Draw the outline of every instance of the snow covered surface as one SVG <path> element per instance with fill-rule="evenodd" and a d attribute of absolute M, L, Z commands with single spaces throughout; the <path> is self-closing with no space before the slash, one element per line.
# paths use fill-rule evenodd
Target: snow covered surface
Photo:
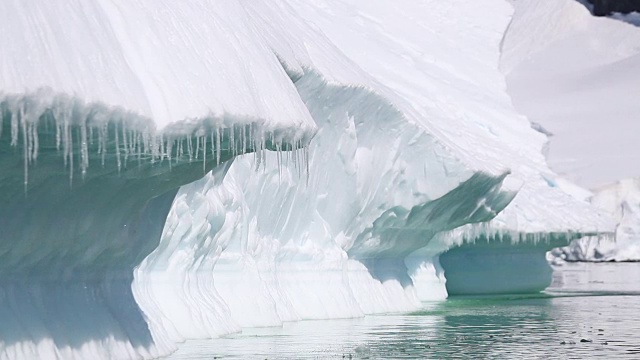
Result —
<path fill-rule="evenodd" d="M 452 272 L 466 268 L 438 261 L 439 253 L 477 248 L 491 256 L 489 273 L 518 271 L 520 261 L 500 264 L 482 239 L 500 239 L 502 254 L 515 249 L 538 270 L 544 251 L 585 234 L 611 233 L 615 227 L 608 217 L 576 195 L 585 192 L 555 174 L 544 162 L 547 137 L 514 109 L 500 64 L 513 9 L 505 0 L 375 3 L 362 0 L 207 2 L 100 1 L 92 5 L 70 0 L 48 4 L 13 1 L 0 5 L 0 28 L 12 36 L 0 48 L 11 56 L 1 59 L 3 133 L 0 137 L 0 224 L 4 230 L 0 236 L 0 312 L 0 358 L 130 358 L 159 356 L 175 349 L 176 341 L 216 336 L 250 326 L 277 325 L 290 320 L 362 316 L 366 313 L 415 310 L 422 300 L 446 297 L 446 265 Z M 81 168 L 82 178 L 69 182 L 76 162 L 97 164 Z M 525 291 L 539 289 L 542 280 L 535 277 Z M 470 284 L 457 281 L 465 293 Z M 510 285 L 492 291 L 512 291 Z"/>
<path fill-rule="evenodd" d="M 250 17 L 243 2 L 231 1 L 218 3 L 198 2 L 176 4 L 170 1 L 98 1 L 91 3 L 75 0 L 64 0 L 44 3 L 33 1 L 5 1 L 0 7 L 2 32 L 5 40 L 0 43 L 2 78 L 2 92 L 6 95 L 27 94 L 46 87 L 56 94 L 78 97 L 88 103 L 99 103 L 124 109 L 149 119 L 160 129 L 178 121 L 210 116 L 222 118 L 225 114 L 260 119 L 272 126 L 294 125 L 300 131 L 313 127 L 313 123 L 268 42 L 266 30 Z"/>

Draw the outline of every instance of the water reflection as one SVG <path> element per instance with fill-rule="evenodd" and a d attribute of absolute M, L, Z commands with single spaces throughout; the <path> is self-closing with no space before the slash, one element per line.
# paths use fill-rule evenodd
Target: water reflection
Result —
<path fill-rule="evenodd" d="M 547 293 L 496 297 L 453 298 L 443 302 L 426 304 L 423 310 L 409 314 L 379 315 L 356 319 L 299 322 L 286 324 L 280 328 L 249 329 L 220 339 L 186 342 L 171 359 L 251 358 L 286 359 L 364 358 L 375 359 L 426 358 L 474 358 L 581 359 L 586 357 L 629 358 L 640 357 L 640 319 L 637 315 L 640 311 L 640 264 L 576 264 L 565 266 L 554 274 L 554 283 Z"/>

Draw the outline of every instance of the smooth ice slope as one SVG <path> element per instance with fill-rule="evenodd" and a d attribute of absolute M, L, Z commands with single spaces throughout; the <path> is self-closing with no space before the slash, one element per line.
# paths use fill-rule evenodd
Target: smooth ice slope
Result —
<path fill-rule="evenodd" d="M 588 239 L 581 243 L 575 243 L 565 256 L 572 258 L 600 260 L 611 259 L 630 259 L 638 255 L 630 246 L 631 242 L 640 240 L 629 228 L 635 228 L 633 209 L 638 194 L 632 185 L 640 174 L 638 163 L 640 151 L 636 136 L 640 131 L 640 80 L 640 28 L 613 19 L 593 17 L 585 7 L 574 0 L 557 1 L 514 1 L 515 14 L 504 40 L 501 62 L 516 108 L 551 134 L 547 153 L 550 166 L 561 175 L 592 190 L 596 194 L 584 193 L 576 195 L 590 200 L 620 222 L 616 234 L 620 250 L 610 241 Z"/>

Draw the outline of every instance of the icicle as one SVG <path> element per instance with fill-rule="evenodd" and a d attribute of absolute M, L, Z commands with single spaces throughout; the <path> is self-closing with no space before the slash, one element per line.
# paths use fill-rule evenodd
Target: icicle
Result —
<path fill-rule="evenodd" d="M 178 142 L 177 146 L 176 163 L 178 163 L 179 162 L 181 157 L 182 157 L 183 151 L 183 139 L 179 139 Z"/>
<path fill-rule="evenodd" d="M 38 131 L 37 133 L 38 128 L 37 123 L 31 125 L 32 132 L 33 146 L 33 151 L 31 156 L 32 158 L 32 162 L 36 162 L 39 152 L 39 142 Z"/>
<path fill-rule="evenodd" d="M 235 157 L 235 127 L 233 126 L 230 128 L 229 145 L 232 157 Z"/>
<path fill-rule="evenodd" d="M 174 142 L 174 140 L 170 138 L 167 138 L 166 148 L 166 152 L 170 170 L 171 170 L 172 166 L 172 154 Z"/>
<path fill-rule="evenodd" d="M 192 135 L 190 134 L 188 135 L 187 136 L 187 148 L 189 160 L 189 162 L 191 162 L 193 158 L 193 150 L 192 139 Z"/>
<path fill-rule="evenodd" d="M 61 116 L 59 111 L 58 111 L 54 114 L 54 118 L 56 129 L 56 148 L 59 153 L 60 149 L 60 148 L 62 140 L 62 130 L 60 122 L 60 118 Z"/>
<path fill-rule="evenodd" d="M 3 125 L 4 117 L 5 114 L 4 107 L 0 106 L 0 137 L 1 139 L 3 129 Z M 2 105 L 1 102 L 0 105 Z"/>
<path fill-rule="evenodd" d="M 306 184 L 307 188 L 309 185 L 310 173 L 309 166 L 310 168 L 309 160 L 310 162 L 309 155 L 309 145 L 307 145 L 304 149 L 304 159 L 306 171 Z"/>
<path fill-rule="evenodd" d="M 211 152 L 212 158 L 215 158 L 215 147 L 214 134 L 214 130 L 212 130 L 210 131 L 211 147 Z"/>
<path fill-rule="evenodd" d="M 68 149 L 69 159 L 69 177 L 70 187 L 72 187 L 73 181 L 74 162 L 73 151 L 73 139 L 71 126 L 67 123 L 67 128 L 69 143 Z"/>
<path fill-rule="evenodd" d="M 24 133 L 26 133 L 26 139 L 25 143 L 26 147 L 26 156 L 27 164 L 30 164 L 31 162 L 33 148 L 32 129 L 31 131 L 32 126 L 27 122 L 23 120 L 22 128 Z M 22 118 L 24 119 L 24 113 Z"/>
<path fill-rule="evenodd" d="M 70 111 L 64 114 L 62 120 L 63 126 L 62 124 L 63 135 L 62 140 L 63 152 L 64 164 L 65 168 L 67 168 L 70 160 L 70 156 L 69 156 L 72 151 L 71 147 L 72 145 L 72 140 L 70 126 L 69 122 L 71 115 Z M 72 174 L 72 167 L 71 169 L 70 169 Z"/>
<path fill-rule="evenodd" d="M 247 149 L 247 141 L 246 130 L 246 126 L 242 126 L 241 128 L 242 134 L 242 140 L 241 138 L 242 146 L 242 154 L 245 154 Z"/>
<path fill-rule="evenodd" d="M 203 173 L 207 174 L 206 173 L 206 164 L 207 148 L 206 150 L 207 144 L 207 139 L 206 135 L 202 137 L 203 139 Z"/>
<path fill-rule="evenodd" d="M 108 127 L 108 123 L 104 123 L 100 130 L 99 137 L 100 148 L 101 154 L 101 162 L 103 168 L 105 165 L 105 156 L 107 152 L 107 147 Z"/>
<path fill-rule="evenodd" d="M 198 160 L 198 156 L 200 148 L 200 136 L 196 135 L 196 145 L 195 156 L 195 160 Z"/>
<path fill-rule="evenodd" d="M 295 169 L 298 176 L 299 178 L 300 173 L 298 161 L 298 145 L 297 141 L 293 143 L 293 147 L 291 157 L 292 155 L 294 165 L 294 169 Z"/>
<path fill-rule="evenodd" d="M 157 155 L 157 146 L 156 148 L 157 143 L 155 142 L 155 138 L 152 138 L 147 131 L 145 131 L 141 133 L 142 141 L 143 149 L 142 147 L 142 152 L 146 154 L 151 154 L 151 161 L 154 162 L 155 158 Z"/>
<path fill-rule="evenodd" d="M 25 118 L 25 114 L 24 105 L 22 105 L 19 110 L 19 121 L 22 128 L 23 136 L 23 151 L 24 173 L 24 187 L 25 195 L 27 194 L 28 184 L 28 175 L 29 153 L 29 146 L 27 128 L 27 122 Z"/>
<path fill-rule="evenodd" d="M 216 165 L 219 165 L 221 160 L 221 138 L 220 129 L 218 128 L 216 128 Z"/>
<path fill-rule="evenodd" d="M 116 153 L 117 165 L 118 173 L 120 173 L 121 169 L 120 147 L 119 140 L 118 129 L 117 122 L 114 124 L 115 128 L 115 147 Z"/>
<path fill-rule="evenodd" d="M 87 140 L 87 133 L 86 124 L 83 120 L 80 126 L 80 135 L 81 157 L 81 172 L 83 180 L 84 180 L 89 163 L 88 145 Z"/>
<path fill-rule="evenodd" d="M 12 111 L 11 122 L 11 146 L 17 146 L 19 133 L 19 118 L 18 120 L 19 115 L 16 112 L 20 109 L 16 109 Z"/>
<path fill-rule="evenodd" d="M 276 143 L 275 146 L 276 148 L 277 158 L 278 176 L 279 174 L 278 180 L 279 178 L 279 183 L 281 183 L 282 169 L 282 154 L 281 145 L 280 143 Z"/>
<path fill-rule="evenodd" d="M 122 138 L 124 154 L 124 164 L 123 162 L 124 168 L 127 168 L 128 156 L 128 144 L 127 133 L 124 124 L 120 124 L 122 125 L 121 132 L 122 130 Z"/>
<path fill-rule="evenodd" d="M 135 139 L 136 137 L 135 145 L 137 156 L 138 167 L 140 168 L 141 166 L 142 150 L 142 144 L 141 135 L 140 131 L 135 131 Z"/>
<path fill-rule="evenodd" d="M 166 149 L 165 143 L 164 140 L 164 136 L 161 134 L 160 133 L 159 148 L 160 164 L 162 164 L 167 150 Z"/>

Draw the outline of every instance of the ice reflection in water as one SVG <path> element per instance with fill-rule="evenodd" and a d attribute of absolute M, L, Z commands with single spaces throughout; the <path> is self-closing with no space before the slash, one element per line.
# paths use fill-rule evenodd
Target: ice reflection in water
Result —
<path fill-rule="evenodd" d="M 415 313 L 372 316 L 359 319 L 312 321 L 285 324 L 282 328 L 248 329 L 240 333 L 213 340 L 187 342 L 170 359 L 254 358 L 283 359 L 367 358 L 372 359 L 431 358 L 510 358 L 545 359 L 549 358 L 580 359 L 587 357 L 626 358 L 640 358 L 640 278 L 640 264 L 567 264 L 554 273 L 554 284 L 544 294 L 478 298 L 454 298 L 443 302 L 426 304 L 424 309 Z"/>

